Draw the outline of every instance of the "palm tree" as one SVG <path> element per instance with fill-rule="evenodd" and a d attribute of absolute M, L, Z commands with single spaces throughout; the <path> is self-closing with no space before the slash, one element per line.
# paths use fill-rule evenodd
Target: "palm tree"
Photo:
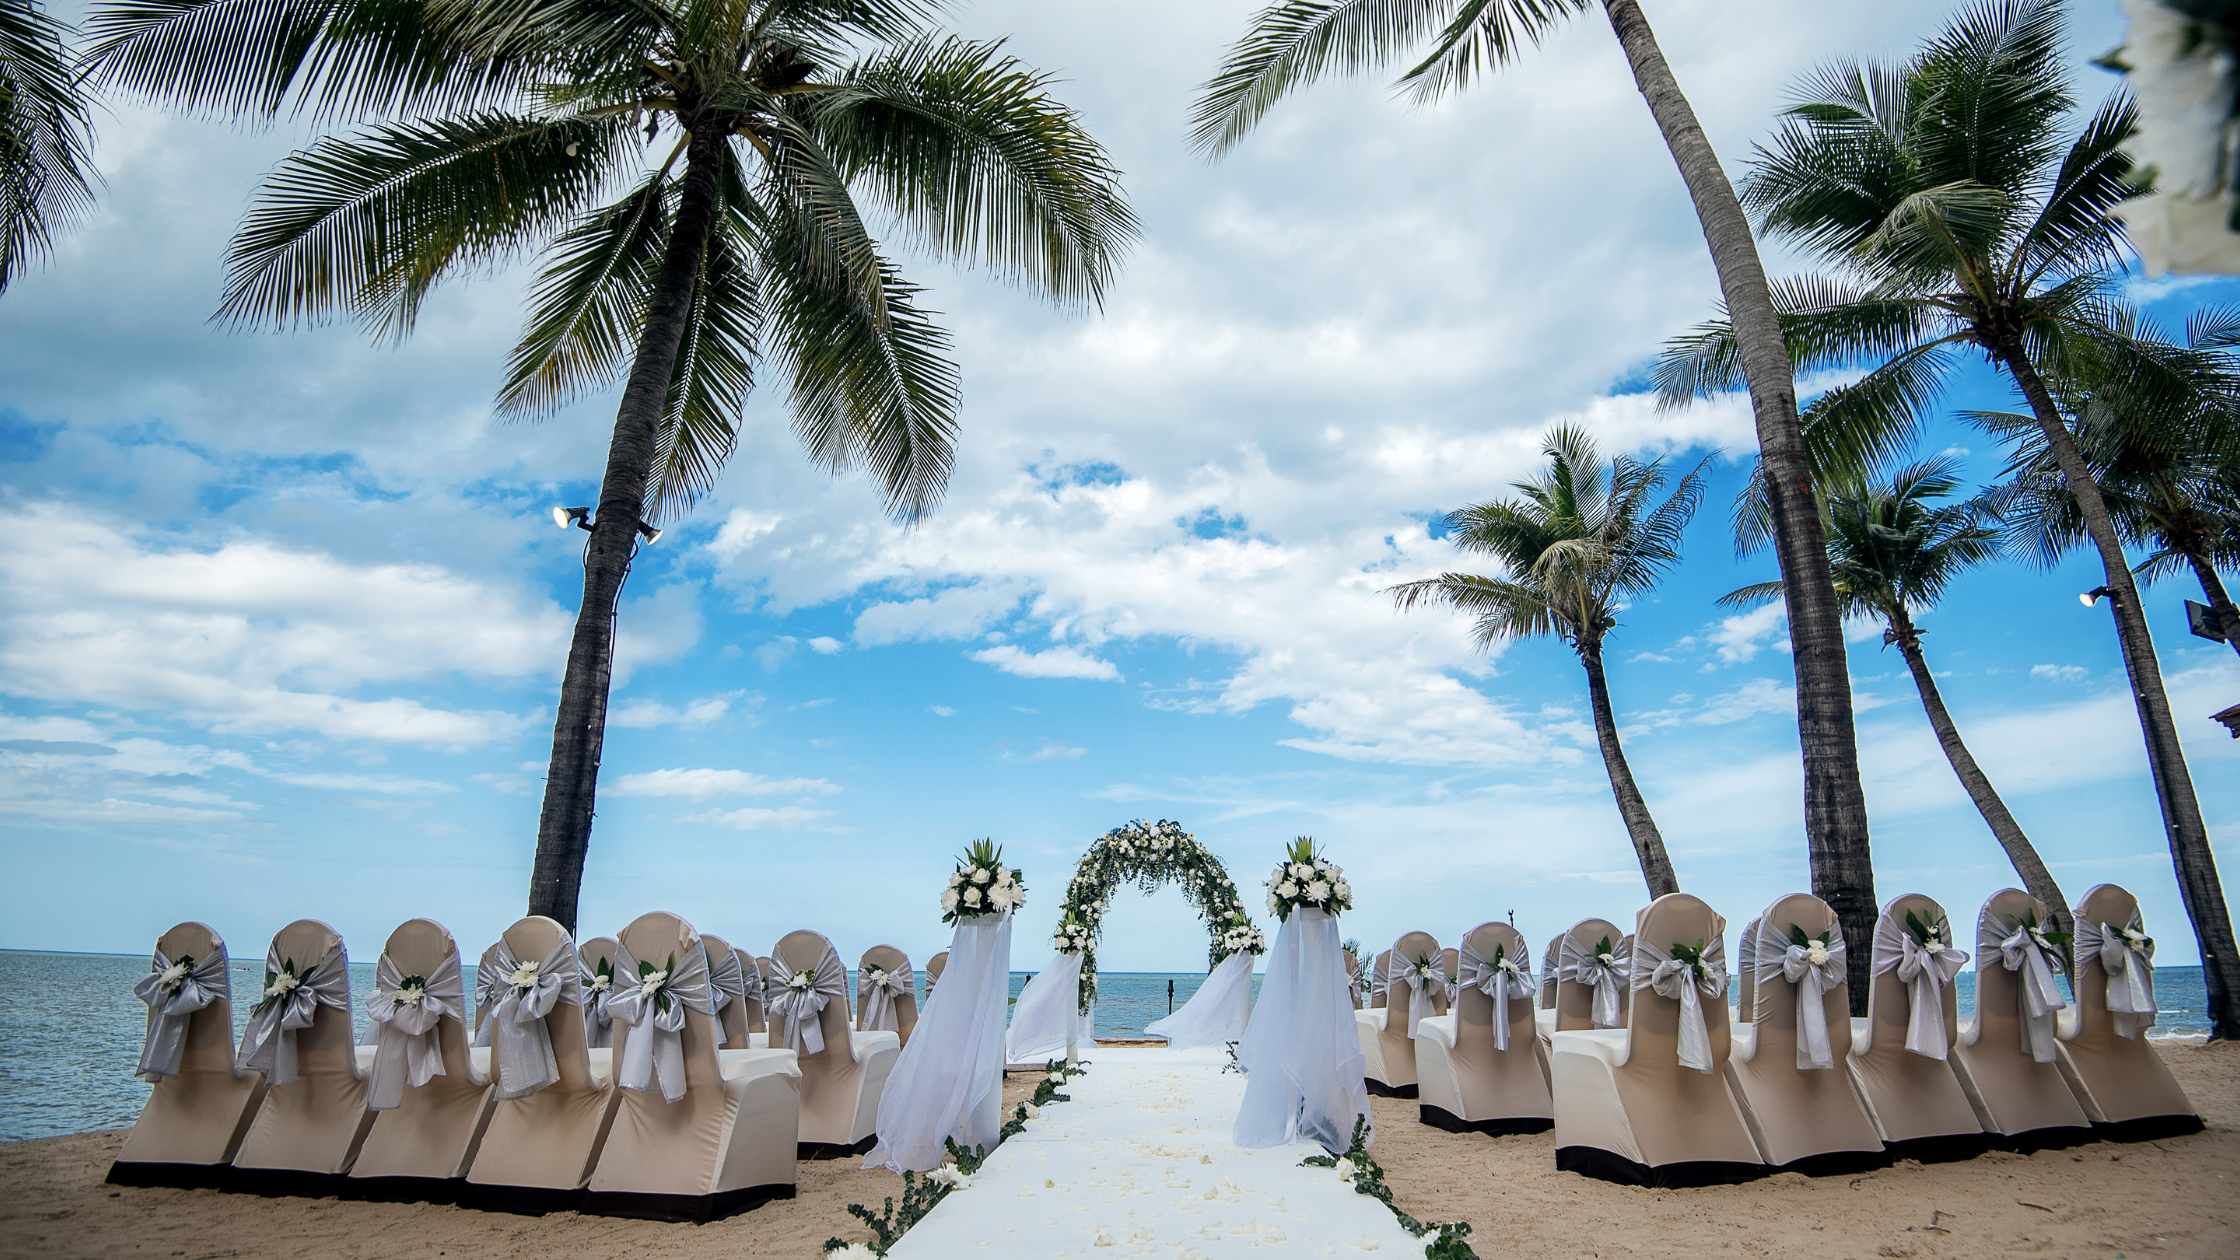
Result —
<path fill-rule="evenodd" d="M 1800 424 L 1792 369 L 1766 278 L 1745 213 L 1636 0 L 1599 1 L 1692 200 L 1710 252 L 1725 306 L 1736 318 L 1760 454 L 1769 473 L 1771 516 L 1791 638 L 1804 788 L 1804 817 L 1813 891 L 1831 904 L 1852 939 L 1867 940 L 1877 913 L 1865 802 L 1860 779 L 1846 651 Z M 1495 71 L 1562 22 L 1592 6 L 1597 0 L 1274 0 L 1256 16 L 1194 106 L 1193 140 L 1203 150 L 1217 155 L 1240 143 L 1282 96 L 1328 73 L 1377 70 L 1428 44 L 1428 50 L 1400 80 L 1418 102 L 1432 100 Z M 1866 950 L 1852 953 L 1851 991 L 1859 1004 L 1869 989 Z"/>
<path fill-rule="evenodd" d="M 1098 304 L 1136 225 L 1108 156 L 1036 73 L 991 44 L 929 33 L 921 0 L 279 0 L 242 10 L 234 0 L 118 0 L 96 14 L 92 66 L 106 81 L 189 108 L 268 116 L 286 108 L 391 119 L 296 151 L 269 175 L 230 246 L 222 319 L 285 326 L 346 311 L 377 335 L 404 336 L 436 281 L 543 247 L 545 260 L 498 399 L 502 412 L 540 416 L 619 379 L 625 382 L 585 554 L 583 594 L 560 694 L 528 907 L 573 926 L 593 815 L 620 593 L 640 538 L 705 492 L 733 448 L 757 370 L 773 367 L 787 380 L 793 426 L 812 460 L 831 472 L 866 467 L 903 520 L 929 512 L 944 491 L 957 426 L 958 384 L 946 334 L 874 237 L 866 215 L 880 211 L 917 247 L 987 268 L 1065 305 Z"/>
<path fill-rule="evenodd" d="M 1533 480 L 1512 485 L 1521 497 L 1474 505 L 1446 517 L 1450 540 L 1461 551 L 1493 557 L 1504 569 L 1497 577 L 1454 572 L 1389 588 L 1401 611 L 1432 603 L 1472 614 L 1474 637 L 1483 648 L 1503 640 L 1553 636 L 1570 646 L 1586 671 L 1591 713 L 1607 776 L 1652 898 L 1679 890 L 1664 842 L 1631 772 L 1619 738 L 1604 670 L 1603 647 L 1625 601 L 1652 590 L 1677 559 L 1682 534 L 1702 498 L 1703 464 L 1688 473 L 1662 502 L 1653 502 L 1667 480 L 1661 459 L 1642 463 L 1623 455 L 1606 461 L 1584 429 L 1566 425 L 1553 429 L 1542 447 L 1550 466 Z"/>
<path fill-rule="evenodd" d="M 0 294 L 15 278 L 50 254 L 56 234 L 80 221 L 92 208 L 94 180 L 90 110 L 71 62 L 65 26 L 49 15 L 40 0 L 0 0 Z"/>
<path fill-rule="evenodd" d="M 1847 614 L 1874 618 L 1884 624 L 1884 645 L 1897 647 L 1908 668 L 1941 750 L 2028 891 L 2047 905 L 2062 934 L 2072 931 L 2068 902 L 2035 849 L 1962 740 L 1923 653 L 1916 614 L 1933 607 L 1956 576 L 1998 554 L 2001 535 L 1983 505 L 1973 502 L 1942 504 L 1960 485 L 1957 460 L 1939 458 L 1903 467 L 1878 484 L 1823 482 L 1832 573 Z M 1722 605 L 1742 608 L 1779 598 L 1778 581 L 1745 586 L 1721 598 Z"/>
<path fill-rule="evenodd" d="M 2100 558 L 2181 893 L 2201 945 L 2214 1036 L 2240 1036 L 2240 954 L 2120 530 L 2054 392 L 2062 377 L 2120 380 L 2126 396 L 2145 406 L 2180 408 L 2215 367 L 2212 355 L 2128 334 L 2110 271 L 2123 259 L 2127 239 L 2114 210 L 2139 189 L 2122 148 L 2134 129 L 2134 108 L 2119 91 L 2070 136 L 2062 132 L 2074 108 L 2061 55 L 2064 16 L 2058 0 L 1986 0 L 1968 7 L 1902 67 L 1839 65 L 1814 74 L 1772 140 L 1758 150 L 1741 193 L 1766 230 L 1818 252 L 1842 269 L 1842 278 L 1807 278 L 1774 287 L 1791 351 L 1800 366 L 1874 365 L 1866 376 L 1815 404 L 1814 460 L 1823 471 L 1864 470 L 1911 441 L 1964 347 L 1973 347 L 2006 373 L 2021 395 Z M 1739 341 L 1722 319 L 1702 326 L 1669 346 L 1657 374 L 1668 400 L 1734 385 Z"/>

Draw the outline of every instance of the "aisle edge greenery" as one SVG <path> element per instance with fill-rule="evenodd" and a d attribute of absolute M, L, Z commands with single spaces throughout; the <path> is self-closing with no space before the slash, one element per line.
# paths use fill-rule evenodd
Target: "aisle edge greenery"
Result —
<path fill-rule="evenodd" d="M 1305 1158 L 1302 1165 L 1336 1170 L 1340 1179 L 1351 1185 L 1356 1193 L 1369 1195 L 1386 1206 L 1409 1235 L 1425 1240 L 1425 1260 L 1477 1260 L 1477 1254 L 1467 1241 L 1472 1227 L 1465 1221 L 1437 1223 L 1420 1221 L 1397 1206 L 1380 1167 L 1367 1151 L 1368 1117 L 1356 1117 L 1349 1150 L 1342 1156 L 1318 1155 Z"/>

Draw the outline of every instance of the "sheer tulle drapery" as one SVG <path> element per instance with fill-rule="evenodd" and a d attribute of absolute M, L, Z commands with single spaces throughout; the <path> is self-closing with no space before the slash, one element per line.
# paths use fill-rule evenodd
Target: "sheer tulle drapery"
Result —
<path fill-rule="evenodd" d="M 1008 912 L 992 919 L 984 917 L 961 920 L 955 928 L 947 965 L 889 1079 L 880 1101 L 876 1143 L 864 1166 L 902 1171 L 928 1171 L 943 1162 L 945 1139 L 953 1138 L 962 1146 L 994 1147 L 1001 1125 L 1001 1088 L 1005 1057 L 1005 1019 L 1009 988 L 1009 951 L 1012 917 Z"/>
<path fill-rule="evenodd" d="M 1014 1008 L 1006 1043 L 1006 1061 L 1015 1064 L 1043 1063 L 1068 1054 L 1069 1049 L 1090 1043 L 1093 1016 L 1079 1011 L 1079 985 L 1084 956 L 1078 952 L 1055 953 L 1047 966 L 1026 983 Z"/>
<path fill-rule="evenodd" d="M 1270 952 L 1268 969 L 1238 1054 L 1247 1075 L 1247 1089 L 1233 1130 L 1236 1143 L 1247 1148 L 1276 1146 L 1298 1138 L 1314 1140 L 1333 1154 L 1348 1150 L 1356 1119 L 1369 1116 L 1363 1058 L 1355 1032 L 1355 1018 L 1335 919 L 1323 911 L 1299 909 L 1285 921 Z"/>
<path fill-rule="evenodd" d="M 1247 1027 L 1252 1005 L 1251 985 L 1254 955 L 1238 952 L 1223 960 L 1179 1010 L 1146 1026 L 1146 1034 L 1164 1037 L 1172 1048 L 1218 1045 L 1241 1040 Z"/>

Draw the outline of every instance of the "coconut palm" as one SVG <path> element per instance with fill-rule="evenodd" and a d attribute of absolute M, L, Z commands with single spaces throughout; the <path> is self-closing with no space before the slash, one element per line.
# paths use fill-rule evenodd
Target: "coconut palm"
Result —
<path fill-rule="evenodd" d="M 15 278 L 50 254 L 55 236 L 84 217 L 93 205 L 92 131 L 89 106 L 71 63 L 66 27 L 48 14 L 40 0 L 0 0 L 0 294 Z"/>
<path fill-rule="evenodd" d="M 1703 464 L 1683 476 L 1670 494 L 1658 500 L 1668 478 L 1661 460 L 1641 462 L 1622 455 L 1605 461 L 1593 439 L 1580 427 L 1560 426 L 1550 432 L 1542 449 L 1549 466 L 1532 480 L 1512 485 L 1520 497 L 1469 506 L 1445 518 L 1451 543 L 1466 553 L 1491 557 L 1503 570 L 1492 576 L 1451 572 L 1389 588 L 1400 610 L 1435 604 L 1472 614 L 1474 638 L 1485 648 L 1503 640 L 1551 636 L 1571 647 L 1585 670 L 1594 729 L 1610 785 L 1652 898 L 1679 890 L 1666 846 L 1633 776 L 1620 742 L 1604 669 L 1603 647 L 1626 601 L 1650 592 L 1677 559 L 1682 532 L 1702 499 Z"/>
<path fill-rule="evenodd" d="M 1823 483 L 1832 574 L 1847 615 L 1870 617 L 1884 624 L 1884 645 L 1897 647 L 1908 668 L 1942 752 L 2028 891 L 2047 904 L 2062 933 L 2071 932 L 2069 905 L 2036 850 L 1965 745 L 1924 656 L 1916 615 L 1933 607 L 1957 576 L 1999 554 L 2000 532 L 1981 503 L 1944 503 L 1961 485 L 1956 459 L 1939 458 L 1907 465 L 1880 482 Z M 1779 598 L 1779 582 L 1743 586 L 1720 599 L 1723 605 L 1743 608 Z"/>
<path fill-rule="evenodd" d="M 388 119 L 292 153 L 266 178 L 230 247 L 220 316 L 242 324 L 287 325 L 346 312 L 377 335 L 404 336 L 436 282 L 542 248 L 544 259 L 498 398 L 501 412 L 540 416 L 620 380 L 624 384 L 585 555 L 583 595 L 562 683 L 528 907 L 573 926 L 601 758 L 619 594 L 639 542 L 708 488 L 736 444 L 744 404 L 762 370 L 785 380 L 793 427 L 813 461 L 830 471 L 868 469 L 897 517 L 917 518 L 942 496 L 957 428 L 958 386 L 947 336 L 869 226 L 876 212 L 924 251 L 982 266 L 1064 305 L 1097 304 L 1136 225 L 1109 158 L 1038 74 L 991 44 L 932 34 L 917 0 L 268 0 L 118 0 L 96 13 L 91 65 L 108 82 L 188 108 L 266 116 L 288 109 Z"/>
<path fill-rule="evenodd" d="M 1791 640 L 1804 785 L 1804 818 L 1813 890 L 1836 910 L 1848 936 L 1865 941 L 1877 916 L 1865 802 L 1860 780 L 1846 652 L 1798 416 L 1793 372 L 1747 217 L 1636 0 L 1599 1 L 1683 181 L 1702 227 L 1726 307 L 1735 314 L 1760 453 L 1770 472 L 1773 529 Z M 1593 6 L 1597 0 L 1274 0 L 1259 12 L 1200 96 L 1193 113 L 1193 140 L 1215 155 L 1238 145 L 1283 96 L 1327 74 L 1371 72 L 1404 59 L 1414 62 L 1399 81 L 1419 102 L 1433 100 L 1495 72 L 1557 25 Z M 1866 950 L 1852 954 L 1852 992 L 1861 1004 L 1869 987 Z"/>
<path fill-rule="evenodd" d="M 1966 7 L 1912 59 L 1896 68 L 1842 63 L 1809 77 L 1776 135 L 1757 151 L 1741 194 L 1766 230 L 1822 255 L 1842 274 L 1784 282 L 1773 289 L 1793 356 L 1801 366 L 1871 365 L 1868 375 L 1816 403 L 1813 461 L 1824 471 L 1861 471 L 1906 445 L 1935 405 L 1942 381 L 1971 347 L 2006 373 L 2021 396 L 2104 567 L 2118 637 L 2184 901 L 2202 949 L 2214 1036 L 2240 1036 L 2240 954 L 2120 530 L 2055 393 L 2062 377 L 2120 381 L 2128 399 L 2157 409 L 2185 407 L 2215 356 L 2130 334 L 2116 292 L 2127 240 L 2115 210 L 2139 188 L 2123 149 L 2135 126 L 2132 102 L 2116 92 L 2070 133 L 2074 105 L 2062 56 L 2063 8 L 2056 0 L 1989 0 Z M 1672 401 L 1738 384 L 1739 339 L 1723 319 L 1674 341 L 1658 368 L 1659 385 Z"/>

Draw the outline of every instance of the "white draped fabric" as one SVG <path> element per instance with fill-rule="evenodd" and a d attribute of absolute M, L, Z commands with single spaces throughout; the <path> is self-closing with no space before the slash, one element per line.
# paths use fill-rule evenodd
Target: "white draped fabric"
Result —
<path fill-rule="evenodd" d="M 133 985 L 133 994 L 148 1007 L 143 1046 L 136 1073 L 150 1083 L 179 1073 L 187 1034 L 194 1013 L 230 995 L 229 956 L 221 942 L 200 959 L 170 959 L 160 948 L 153 952 L 149 972 Z"/>
<path fill-rule="evenodd" d="M 1220 1045 L 1238 1041 L 1244 1036 L 1252 1005 L 1251 985 L 1255 955 L 1239 951 L 1222 960 L 1181 1008 L 1145 1027 L 1146 1034 L 1165 1038 L 1171 1048 Z"/>
<path fill-rule="evenodd" d="M 600 977 L 589 964 L 581 964 L 580 985 L 584 1000 L 586 1045 L 590 1048 L 612 1048 L 612 1016 L 608 1008 L 613 992 L 613 977 Z"/>
<path fill-rule="evenodd" d="M 1334 1155 L 1348 1150 L 1356 1121 L 1369 1116 L 1364 1067 L 1335 919 L 1324 911 L 1301 908 L 1286 919 L 1268 956 L 1269 966 L 1237 1057 L 1247 1074 L 1246 1090 L 1234 1127 L 1235 1142 L 1246 1148 L 1271 1147 L 1299 1138 L 1312 1139 Z"/>
<path fill-rule="evenodd" d="M 2143 921 L 2135 915 L 2124 928 L 2080 918 L 2075 923 L 2074 947 L 2078 958 L 2097 957 L 2106 976 L 2106 1003 L 2116 1032 L 2123 1037 L 2137 1039 L 2153 1026 L 2158 1012 L 2153 980 L 2153 941 L 2143 935 Z"/>
<path fill-rule="evenodd" d="M 1084 956 L 1078 952 L 1057 952 L 1048 964 L 1027 982 L 1013 1008 L 1004 1052 L 1008 1064 L 1044 1063 L 1067 1055 L 1071 1049 L 1091 1040 L 1092 1017 L 1079 1011 L 1079 982 Z"/>
<path fill-rule="evenodd" d="M 1909 990 L 1909 1017 L 1905 1049 L 1941 1061 L 1948 1057 L 1948 1040 L 1942 995 L 1946 987 L 1969 960 L 1969 954 L 1944 943 L 1930 949 L 1919 944 L 1898 918 L 1886 913 L 1879 918 L 1875 929 L 1873 971 L 1878 975 L 1894 972 Z"/>
<path fill-rule="evenodd" d="M 1595 1028 L 1614 1028 L 1623 1025 L 1622 995 L 1630 977 L 1631 963 L 1629 953 L 1620 946 L 1614 946 L 1614 952 L 1608 955 L 1596 955 L 1581 948 L 1566 937 L 1561 939 L 1558 951 L 1558 980 L 1587 985 L 1592 990 L 1592 1023 Z"/>
<path fill-rule="evenodd" d="M 1702 949 L 1699 959 L 1700 969 L 1676 958 L 1649 942 L 1636 942 L 1635 951 L 1651 965 L 1645 973 L 1635 967 L 1631 983 L 1635 990 L 1652 990 L 1659 995 L 1679 1002 L 1676 1056 L 1681 1066 L 1705 1073 L 1715 1069 L 1702 1002 L 1723 1001 L 1729 978 L 1724 958 L 1723 938 L 1713 937 Z"/>
<path fill-rule="evenodd" d="M 1838 928 L 1831 928 L 1810 939 L 1827 941 L 1824 949 L 1783 940 L 1770 929 L 1762 930 L 1745 943 L 1761 1006 L 1773 999 L 1767 989 L 1777 976 L 1791 986 L 1796 1007 L 1796 1065 L 1799 1070 L 1829 1070 L 1835 1066 L 1826 1020 L 1825 993 L 1846 981 L 1847 948 Z"/>
<path fill-rule="evenodd" d="M 898 999 L 915 993 L 915 976 L 908 964 L 892 968 L 861 967 L 858 974 L 858 986 L 863 995 L 861 1027 L 868 1030 L 898 1031 Z"/>
<path fill-rule="evenodd" d="M 606 1005 L 611 1022 L 629 1028 L 615 1081 L 622 1088 L 643 1091 L 658 1088 L 666 1101 L 673 1103 L 685 1096 L 686 1081 L 682 1034 L 688 1011 L 715 1012 L 705 950 L 696 941 L 674 960 L 675 971 L 664 970 L 670 959 L 651 963 L 651 970 L 641 974 L 640 963 L 618 942 L 614 957 L 615 981 Z"/>
<path fill-rule="evenodd" d="M 1001 1085 L 1005 1059 L 1005 1019 L 1008 1000 L 1012 913 L 959 919 L 938 989 L 928 998 L 911 1039 L 896 1062 L 879 1105 L 876 1145 L 864 1165 L 898 1172 L 930 1170 L 943 1162 L 945 1139 L 954 1138 L 960 1146 L 994 1148 L 1002 1123 Z"/>
<path fill-rule="evenodd" d="M 584 1005 L 583 968 L 572 940 L 564 935 L 544 959 L 525 966 L 503 938 L 486 951 L 477 967 L 476 1006 L 485 1012 L 475 1036 L 475 1045 L 492 1047 L 497 1097 L 508 1099 L 526 1096 L 559 1081 L 558 1065 L 545 1019 L 558 1004 Z"/>
<path fill-rule="evenodd" d="M 719 962 L 711 959 L 709 973 L 709 982 L 714 1012 L 719 1014 L 733 1002 L 746 1000 L 749 988 L 741 956 L 736 950 Z"/>
<path fill-rule="evenodd" d="M 1528 958 L 1510 957 L 1501 949 L 1498 962 L 1479 955 L 1466 937 L 1458 949 L 1458 990 L 1475 988 L 1484 992 L 1493 1004 L 1493 1025 L 1497 1048 L 1506 1053 L 1510 1042 L 1510 1003 L 1513 998 L 1533 998 L 1535 985 Z"/>
<path fill-rule="evenodd" d="M 1978 971 L 1995 959 L 2008 971 L 2015 973 L 2019 1022 L 2021 1026 L 2021 1050 L 2040 1064 L 2056 1062 L 2055 1013 L 2068 1005 L 2054 978 L 2065 966 L 2061 956 L 2043 944 L 2021 920 L 2006 923 L 1987 909 L 1978 917 Z"/>
<path fill-rule="evenodd" d="M 1438 958 L 1430 959 L 1431 973 L 1428 977 L 1419 969 L 1419 960 L 1409 960 L 1395 951 L 1388 960 L 1386 989 L 1388 1006 L 1392 1005 L 1393 996 L 1404 988 L 1408 995 L 1407 1010 L 1407 1036 L 1414 1037 L 1422 1020 L 1434 1013 L 1434 997 L 1445 992 L 1445 978 L 1438 970 Z"/>
<path fill-rule="evenodd" d="M 438 1031 L 443 1019 L 465 1020 L 465 998 L 461 968 L 456 953 L 447 951 L 443 961 L 414 988 L 403 988 L 407 977 L 385 952 L 377 962 L 374 988 L 366 1003 L 376 1047 L 368 1089 L 368 1109 L 379 1111 L 400 1106 L 406 1086 L 419 1089 L 445 1073 Z"/>
<path fill-rule="evenodd" d="M 321 1005 L 348 1013 L 347 955 L 340 941 L 322 958 L 305 970 L 292 974 L 293 984 L 287 984 L 287 960 L 269 950 L 265 970 L 275 976 L 280 992 L 266 992 L 253 1007 L 237 1052 L 237 1070 L 262 1072 L 272 1086 L 288 1085 L 299 1079 L 295 1037 L 300 1030 L 311 1026 Z"/>
<path fill-rule="evenodd" d="M 771 962 L 772 972 L 768 1011 L 773 1027 L 770 1046 L 791 1048 L 798 1054 L 818 1054 L 825 1049 L 820 1013 L 834 1000 L 846 998 L 846 975 L 844 965 L 836 951 L 828 945 L 814 965 L 799 972 L 792 971 L 783 959 L 773 955 Z"/>

